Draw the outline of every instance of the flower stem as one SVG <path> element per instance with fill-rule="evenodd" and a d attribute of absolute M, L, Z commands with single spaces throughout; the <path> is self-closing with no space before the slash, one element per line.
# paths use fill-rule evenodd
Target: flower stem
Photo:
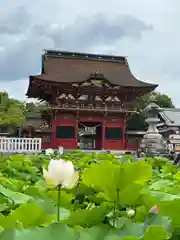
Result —
<path fill-rule="evenodd" d="M 117 193 L 116 197 L 116 201 L 114 202 L 114 206 L 113 213 L 114 211 L 113 216 L 113 227 L 116 227 L 116 216 L 117 218 L 116 213 L 116 208 L 118 211 L 119 207 L 119 191 L 121 190 L 117 189 L 116 192 Z"/>
<path fill-rule="evenodd" d="M 61 191 L 61 185 L 58 185 L 58 190 L 57 203 L 57 222 L 61 221 L 60 220 L 60 205 Z"/>
<path fill-rule="evenodd" d="M 115 222 L 116 215 L 116 202 L 114 202 L 113 211 L 113 226 L 115 229 L 116 221 Z"/>
<path fill-rule="evenodd" d="M 118 188 L 117 190 L 117 197 L 116 204 L 116 208 L 119 209 L 119 194 L 120 190 Z"/>
<path fill-rule="evenodd" d="M 75 196 L 74 207 L 73 207 L 75 211 L 77 203 L 78 202 L 77 197 L 77 196 L 79 193 L 80 186 L 81 180 L 81 172 L 79 172 L 79 177 L 78 182 L 76 186 L 75 192 Z"/>

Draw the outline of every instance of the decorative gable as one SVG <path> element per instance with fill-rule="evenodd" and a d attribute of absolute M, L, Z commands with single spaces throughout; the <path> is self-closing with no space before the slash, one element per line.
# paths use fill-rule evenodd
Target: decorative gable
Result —
<path fill-rule="evenodd" d="M 80 86 L 91 86 L 93 85 L 97 87 L 105 87 L 110 88 L 111 86 L 111 85 L 107 79 L 105 77 L 103 73 L 102 74 L 98 68 L 95 72 L 89 74 L 89 75 L 86 81 L 80 84 Z"/>

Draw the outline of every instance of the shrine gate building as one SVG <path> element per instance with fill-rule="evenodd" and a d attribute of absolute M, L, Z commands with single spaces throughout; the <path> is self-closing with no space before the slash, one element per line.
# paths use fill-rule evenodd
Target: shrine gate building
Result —
<path fill-rule="evenodd" d="M 45 101 L 50 105 L 47 111 L 43 114 L 42 118 L 48 127 L 42 129 L 38 136 L 42 138 L 43 147 L 55 149 L 62 145 L 65 149 L 93 149 L 122 150 L 126 149 L 126 138 L 125 134 L 127 118 L 136 112 L 132 108 L 132 102 L 137 98 L 155 89 L 157 85 L 143 82 L 135 78 L 131 72 L 126 57 L 118 56 L 113 56 L 71 52 L 46 50 L 42 57 L 42 69 L 40 75 L 30 76 L 28 90 L 26 95 L 30 98 L 36 98 L 40 100 Z M 35 128 L 35 126 L 30 127 Z"/>

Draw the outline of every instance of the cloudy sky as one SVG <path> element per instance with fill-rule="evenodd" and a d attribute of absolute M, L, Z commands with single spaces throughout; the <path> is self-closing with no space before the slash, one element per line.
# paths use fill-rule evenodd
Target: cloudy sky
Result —
<path fill-rule="evenodd" d="M 9 92 L 10 96 L 20 99 L 25 99 L 25 94 L 28 84 L 28 75 L 39 74 L 41 65 L 41 57 L 42 49 L 55 49 L 75 51 L 122 55 L 128 56 L 128 60 L 133 74 L 140 79 L 145 81 L 160 84 L 158 90 L 171 96 L 177 107 L 180 107 L 180 30 L 178 30 L 180 23 L 180 0 L 165 0 L 161 1 L 153 0 L 112 0 L 108 1 L 102 0 L 45 0 L 30 0 L 7 0 L 0 2 L 0 91 L 5 90 Z"/>

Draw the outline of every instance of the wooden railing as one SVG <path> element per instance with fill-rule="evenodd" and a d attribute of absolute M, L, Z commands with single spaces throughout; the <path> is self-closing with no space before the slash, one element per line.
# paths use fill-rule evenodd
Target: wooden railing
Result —
<path fill-rule="evenodd" d="M 0 153 L 36 153 L 41 152 L 41 145 L 42 141 L 41 138 L 12 138 L 0 137 Z"/>
<path fill-rule="evenodd" d="M 113 112 L 135 112 L 132 108 L 130 109 L 125 108 L 119 104 L 109 105 L 90 104 L 80 103 L 81 104 L 64 103 L 65 104 L 60 104 L 56 106 L 52 106 L 52 109 L 62 109 L 77 110 L 86 111 L 90 111 Z"/>

